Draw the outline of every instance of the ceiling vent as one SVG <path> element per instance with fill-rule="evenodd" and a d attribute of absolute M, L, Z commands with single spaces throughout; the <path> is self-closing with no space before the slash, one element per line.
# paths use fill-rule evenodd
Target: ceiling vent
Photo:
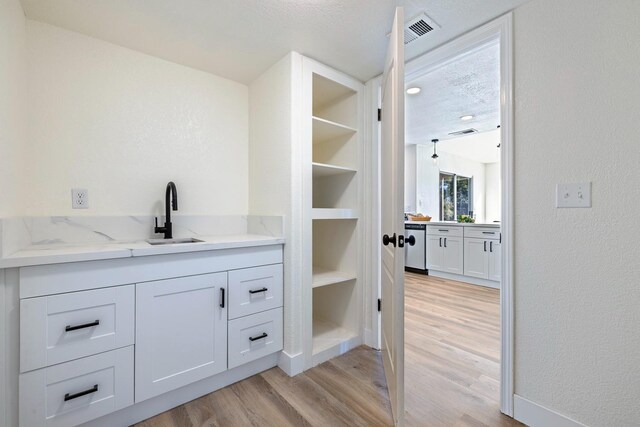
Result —
<path fill-rule="evenodd" d="M 475 133 L 479 132 L 477 130 L 473 128 L 468 128 L 470 129 L 467 129 L 459 131 L 449 133 L 448 135 L 455 136 L 461 136 Z"/>
<path fill-rule="evenodd" d="M 414 41 L 439 28 L 440 28 L 433 20 L 426 15 L 427 14 L 422 13 L 405 23 L 404 32 L 404 44 L 406 45 Z"/>

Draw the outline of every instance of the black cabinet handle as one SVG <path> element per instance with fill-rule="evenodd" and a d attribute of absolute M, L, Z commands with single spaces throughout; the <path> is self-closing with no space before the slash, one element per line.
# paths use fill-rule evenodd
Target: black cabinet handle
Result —
<path fill-rule="evenodd" d="M 444 241 L 444 247 L 447 248 L 447 239 L 445 236 Z"/>
<path fill-rule="evenodd" d="M 98 384 L 95 384 L 92 388 L 76 393 L 72 394 L 68 393 L 65 394 L 64 399 L 65 402 L 71 400 L 87 395 L 93 393 L 97 392 L 99 388 Z"/>
<path fill-rule="evenodd" d="M 396 246 L 396 233 L 394 233 L 391 237 L 386 234 L 383 237 L 383 245 L 386 246 L 390 244 L 391 243 L 395 248 Z"/>
<path fill-rule="evenodd" d="M 483 244 L 484 242 L 484 252 L 488 251 L 487 250 L 486 247 L 486 243 L 488 242 L 484 241 Z"/>
<path fill-rule="evenodd" d="M 440 237 L 439 240 L 439 247 L 442 247 L 442 237 Z"/>
<path fill-rule="evenodd" d="M 493 235 L 496 233 L 494 232 L 489 232 L 486 231 L 482 232 L 482 234 L 486 234 Z"/>
<path fill-rule="evenodd" d="M 260 293 L 268 291 L 268 288 L 264 287 L 262 289 L 254 290 L 249 290 L 249 293 L 252 294 Z"/>
<path fill-rule="evenodd" d="M 490 252 L 493 252 L 492 249 L 493 242 L 491 240 L 490 245 Z"/>
<path fill-rule="evenodd" d="M 411 235 L 407 237 L 406 236 L 405 240 L 409 245 L 410 246 L 414 246 L 416 242 L 415 236 L 413 235 Z"/>
<path fill-rule="evenodd" d="M 67 332 L 96 326 L 98 326 L 100 323 L 99 319 L 89 323 L 78 325 L 73 325 L 75 326 L 68 325 L 65 327 L 65 331 Z"/>
<path fill-rule="evenodd" d="M 449 232 L 449 230 L 447 229 L 440 229 L 437 231 L 442 232 Z"/>
<path fill-rule="evenodd" d="M 221 302 L 220 303 L 220 308 L 225 308 L 225 288 L 220 288 L 220 298 Z"/>
<path fill-rule="evenodd" d="M 261 335 L 254 337 L 249 337 L 249 339 L 251 342 L 262 339 L 266 338 L 269 335 L 266 333 L 262 333 Z"/>

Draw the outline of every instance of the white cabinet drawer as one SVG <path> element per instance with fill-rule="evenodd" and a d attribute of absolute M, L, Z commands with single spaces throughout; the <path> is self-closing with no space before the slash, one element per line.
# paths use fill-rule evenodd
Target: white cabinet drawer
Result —
<path fill-rule="evenodd" d="M 278 308 L 229 321 L 229 326 L 228 335 L 229 339 L 228 354 L 228 367 L 230 369 L 260 358 L 269 354 L 279 351 L 283 348 L 283 308 Z"/>
<path fill-rule="evenodd" d="M 279 307 L 283 305 L 283 264 L 275 264 L 266 266 L 237 270 L 229 272 L 229 319 L 233 319 L 244 316 Z"/>
<path fill-rule="evenodd" d="M 485 228 L 479 227 L 465 227 L 464 232 L 464 237 L 471 238 L 476 238 L 490 240 L 492 239 L 496 240 L 500 240 L 500 228 L 493 228 L 489 227 Z"/>
<path fill-rule="evenodd" d="M 134 317 L 135 295 L 134 285 L 101 289 L 20 300 L 20 371 L 24 372 L 134 344 Z"/>
<path fill-rule="evenodd" d="M 133 346 L 124 348 L 33 371 L 20 375 L 19 384 L 19 418 L 21 427 L 59 426 L 64 427 L 74 426 L 89 421 L 133 404 L 133 369 L 134 365 Z"/>
<path fill-rule="evenodd" d="M 453 237 L 463 237 L 463 226 L 455 226 L 433 225 L 428 225 L 427 228 L 427 234 L 430 235 L 448 237 L 446 236 Z"/>

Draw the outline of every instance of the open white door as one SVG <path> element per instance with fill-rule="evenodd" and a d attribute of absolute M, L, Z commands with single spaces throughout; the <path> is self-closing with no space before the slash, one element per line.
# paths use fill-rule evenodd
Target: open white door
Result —
<path fill-rule="evenodd" d="M 382 307 L 381 348 L 385 372 L 394 419 L 396 426 L 404 426 L 404 239 L 404 211 L 404 36 L 403 31 L 404 17 L 403 8 L 397 8 L 390 37 L 382 82 L 381 160 L 381 230 L 384 235 L 381 256 L 381 291 Z"/>

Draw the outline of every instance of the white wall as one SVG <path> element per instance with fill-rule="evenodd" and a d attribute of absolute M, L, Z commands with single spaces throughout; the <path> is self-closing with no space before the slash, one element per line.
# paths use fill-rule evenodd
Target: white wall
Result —
<path fill-rule="evenodd" d="M 19 215 L 22 211 L 24 200 L 23 183 L 21 177 L 24 166 L 24 153 L 26 142 L 26 38 L 24 12 L 18 0 L 0 0 L 0 217 Z"/>
<path fill-rule="evenodd" d="M 501 221 L 501 168 L 499 162 L 485 163 L 485 221 L 488 222 Z"/>
<path fill-rule="evenodd" d="M 165 184 L 172 179 L 178 187 L 180 214 L 246 214 L 248 210 L 248 88 L 241 84 L 42 23 L 28 20 L 29 146 L 28 188 L 25 212 L 30 215 L 101 215 L 157 214 L 163 211 Z M 90 210 L 71 210 L 70 191 L 72 187 L 88 188 Z"/>
<path fill-rule="evenodd" d="M 474 207 L 477 222 L 484 222 L 485 218 L 485 167 L 483 163 L 475 162 L 444 152 L 439 153 L 438 164 L 434 165 L 431 158 L 433 151 L 432 146 L 424 145 L 418 145 L 416 154 L 417 160 L 416 172 L 417 180 L 416 188 L 417 198 L 417 211 L 430 216 L 435 220 L 439 220 L 439 177 L 440 171 L 454 173 L 466 176 L 473 177 Z"/>
<path fill-rule="evenodd" d="M 404 199 L 405 201 L 404 212 L 416 212 L 416 185 L 417 181 L 416 172 L 416 159 L 417 145 L 405 145 L 405 164 Z"/>
<path fill-rule="evenodd" d="M 518 395 L 561 413 L 589 426 L 631 426 L 640 424 L 640 293 L 638 237 L 640 233 L 640 150 L 637 119 L 640 115 L 640 85 L 638 81 L 640 66 L 640 2 L 636 0 L 601 1 L 597 0 L 533 0 L 518 8 L 514 14 L 515 80 L 515 332 L 515 390 Z M 555 209 L 554 204 L 556 182 L 593 181 L 591 209 Z"/>
<path fill-rule="evenodd" d="M 301 194 L 292 180 L 292 168 L 302 166 L 298 160 L 294 166 L 294 141 L 300 140 L 295 136 L 294 113 L 300 110 L 299 103 L 294 97 L 293 86 L 302 84 L 294 79 L 301 73 L 295 73 L 294 68 L 301 67 L 301 56 L 296 53 L 290 53 L 250 84 L 249 91 L 250 120 L 249 135 L 250 152 L 249 161 L 249 213 L 254 214 L 283 216 L 285 225 L 285 275 L 284 350 L 290 357 L 302 353 L 302 318 L 303 308 L 302 301 L 300 248 L 302 236 L 300 232 L 301 224 L 292 224 L 292 218 L 300 218 L 294 214 L 294 209 L 301 209 L 302 198 L 292 198 L 292 194 Z"/>

